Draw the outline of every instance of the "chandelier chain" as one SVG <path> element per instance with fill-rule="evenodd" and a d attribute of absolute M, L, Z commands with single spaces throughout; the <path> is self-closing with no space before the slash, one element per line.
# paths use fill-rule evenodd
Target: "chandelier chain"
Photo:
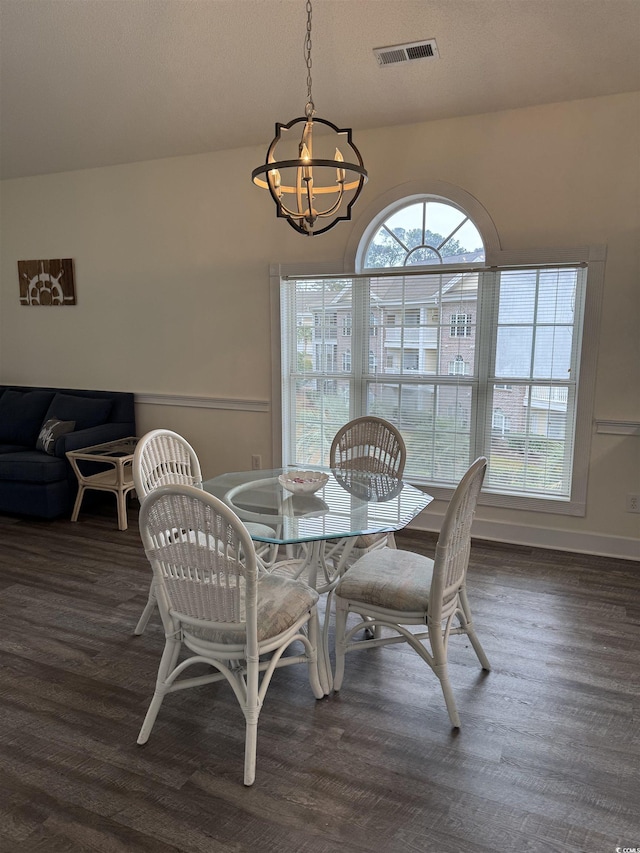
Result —
<path fill-rule="evenodd" d="M 305 59 L 307 70 L 307 102 L 305 108 L 305 116 L 310 119 L 315 111 L 312 95 L 312 81 L 311 70 L 312 66 L 311 53 L 312 43 L 311 39 L 312 17 L 312 7 L 311 0 L 306 1 L 307 22 L 304 47 L 305 51 Z"/>

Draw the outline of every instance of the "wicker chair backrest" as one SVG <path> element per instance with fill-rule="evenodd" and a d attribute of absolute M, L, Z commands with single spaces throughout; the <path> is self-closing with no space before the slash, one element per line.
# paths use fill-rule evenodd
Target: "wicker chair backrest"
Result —
<path fill-rule="evenodd" d="M 153 569 L 160 610 L 165 626 L 169 616 L 187 625 L 197 625 L 200 621 L 218 629 L 230 628 L 247 623 L 247 640 L 256 642 L 258 566 L 253 543 L 241 520 L 219 499 L 194 486 L 172 485 L 156 489 L 143 500 L 140 513 L 140 529 L 145 551 Z"/>
<path fill-rule="evenodd" d="M 487 458 L 479 457 L 469 468 L 460 481 L 448 505 L 437 542 L 429 604 L 429 612 L 436 622 L 448 615 L 447 605 L 455 603 L 458 592 L 465 582 L 469 559 L 471 543 L 471 529 L 478 499 L 487 467 Z M 437 613 L 441 604 L 442 612 Z"/>
<path fill-rule="evenodd" d="M 364 416 L 349 422 L 339 429 L 333 440 L 330 451 L 330 467 L 345 470 L 359 470 L 379 474 L 383 474 L 400 479 L 403 473 L 406 460 L 406 446 L 401 434 L 395 426 L 384 419 L 372 416 Z"/>
<path fill-rule="evenodd" d="M 143 436 L 138 443 L 133 459 L 133 477 L 137 495 L 140 501 L 153 490 L 162 486 L 174 484 L 190 485 L 202 487 L 202 476 L 198 457 L 191 445 L 180 434 L 164 429 L 156 429 Z"/>

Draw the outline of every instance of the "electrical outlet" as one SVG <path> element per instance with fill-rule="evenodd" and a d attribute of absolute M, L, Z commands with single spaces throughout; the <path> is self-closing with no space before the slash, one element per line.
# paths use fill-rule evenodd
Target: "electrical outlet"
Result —
<path fill-rule="evenodd" d="M 251 456 L 252 470 L 261 470 L 262 465 L 261 455 L 255 454 Z"/>
<path fill-rule="evenodd" d="M 628 493 L 626 501 L 626 511 L 632 513 L 640 513 L 640 493 Z"/>

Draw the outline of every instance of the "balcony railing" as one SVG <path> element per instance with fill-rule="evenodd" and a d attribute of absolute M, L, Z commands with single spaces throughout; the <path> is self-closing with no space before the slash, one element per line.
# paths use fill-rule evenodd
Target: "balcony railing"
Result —
<path fill-rule="evenodd" d="M 566 387 L 544 386 L 535 386 L 531 388 L 531 400 L 539 402 L 567 403 L 568 397 L 568 390 Z"/>
<path fill-rule="evenodd" d="M 422 347 L 436 348 L 438 340 L 437 328 L 427 328 L 423 327 L 417 328 L 392 328 L 386 327 L 384 330 L 384 343 L 389 346 Z"/>

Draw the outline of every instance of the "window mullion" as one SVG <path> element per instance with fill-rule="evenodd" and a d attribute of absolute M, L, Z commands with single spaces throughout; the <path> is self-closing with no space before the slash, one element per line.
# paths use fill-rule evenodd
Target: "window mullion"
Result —
<path fill-rule="evenodd" d="M 475 428 L 472 432 L 472 457 L 484 455 L 490 458 L 493 386 L 493 376 L 495 369 L 495 355 L 497 339 L 498 304 L 498 288 L 499 274 L 494 271 L 488 271 L 478 274 L 476 326 L 476 347 L 475 358 L 477 382 L 472 404 L 472 416 L 475 420 Z"/>
<path fill-rule="evenodd" d="M 531 382 L 534 382 L 534 369 L 537 340 L 538 322 L 538 318 L 540 295 L 540 270 L 537 270 L 536 275 L 535 293 L 533 311 L 533 331 L 531 341 L 530 363 L 529 376 Z"/>
<path fill-rule="evenodd" d="M 370 300 L 369 279 L 354 279 L 352 295 L 353 320 L 352 337 L 352 372 L 350 400 L 351 418 L 359 417 L 366 414 L 367 398 L 367 383 L 365 376 L 368 372 L 369 330 Z"/>
<path fill-rule="evenodd" d="M 291 381 L 293 369 L 291 352 L 296 348 L 292 346 L 292 336 L 297 333 L 297 326 L 294 305 L 296 287 L 295 282 L 288 282 L 281 287 L 281 341 L 282 397 L 284 404 L 282 408 L 282 459 L 286 464 L 293 457 L 295 442 L 295 388 Z"/>

